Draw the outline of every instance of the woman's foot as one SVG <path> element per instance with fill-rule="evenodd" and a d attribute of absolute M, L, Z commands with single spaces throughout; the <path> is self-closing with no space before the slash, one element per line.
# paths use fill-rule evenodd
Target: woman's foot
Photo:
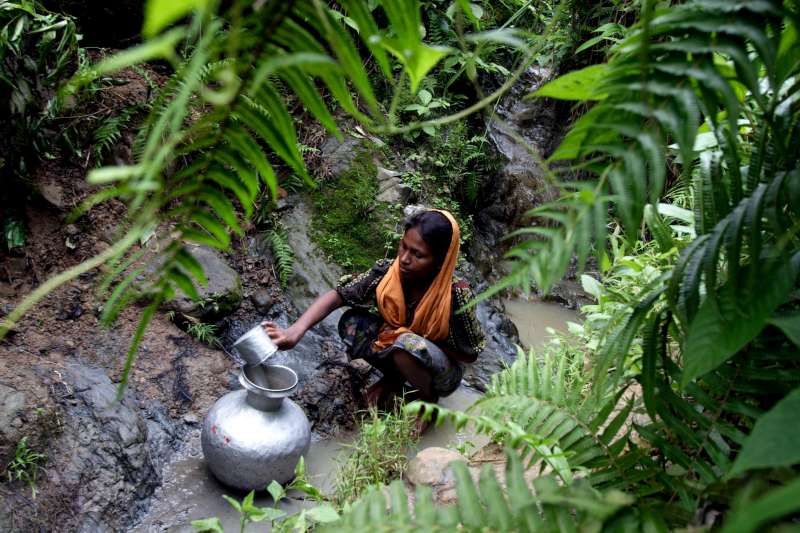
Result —
<path fill-rule="evenodd" d="M 380 379 L 371 386 L 366 389 L 364 393 L 364 399 L 368 408 L 384 408 L 391 399 L 394 393 L 394 388 L 392 382 L 384 377 Z"/>
<path fill-rule="evenodd" d="M 424 412 L 425 407 L 421 407 L 412 425 L 411 434 L 414 439 L 417 440 L 427 431 L 430 426 L 436 422 L 438 413 L 438 410 L 434 409 L 427 417 Z"/>
<path fill-rule="evenodd" d="M 418 415 L 415 420 L 412 426 L 411 433 L 412 438 L 416 440 L 420 439 L 422 435 L 426 432 L 432 423 L 432 421 L 424 419 L 422 415 Z"/>

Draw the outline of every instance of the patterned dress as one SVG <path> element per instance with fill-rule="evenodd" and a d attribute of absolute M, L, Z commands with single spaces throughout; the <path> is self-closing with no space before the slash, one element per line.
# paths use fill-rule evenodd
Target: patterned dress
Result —
<path fill-rule="evenodd" d="M 454 278 L 452 286 L 452 311 L 447 339 L 438 344 L 414 333 L 405 333 L 400 335 L 393 345 L 377 352 L 373 351 L 371 345 L 375 341 L 384 322 L 378 311 L 376 292 L 377 287 L 394 260 L 381 259 L 370 270 L 360 274 L 341 277 L 335 290 L 350 308 L 339 321 L 339 333 L 348 348 L 348 354 L 352 359 L 362 358 L 386 375 L 392 368 L 387 357 L 394 349 L 399 348 L 409 353 L 422 363 L 432 374 L 434 388 L 439 395 L 446 396 L 457 388 L 463 375 L 463 365 L 447 356 L 441 348 L 474 356 L 479 355 L 485 345 L 483 332 L 472 308 L 461 313 L 456 312 L 475 296 L 465 280 Z M 413 320 L 415 307 L 407 306 L 406 313 L 407 325 Z"/>

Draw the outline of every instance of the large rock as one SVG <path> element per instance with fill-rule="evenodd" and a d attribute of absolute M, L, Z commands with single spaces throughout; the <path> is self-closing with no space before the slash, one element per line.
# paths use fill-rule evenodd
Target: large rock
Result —
<path fill-rule="evenodd" d="M 25 499 L 18 494 L 11 494 L 11 500 L 1 507 L 11 503 L 16 522 L 11 530 L 51 530 L 89 532 L 124 531 L 135 517 L 146 509 L 149 498 L 160 481 L 161 470 L 179 439 L 179 435 L 156 402 L 149 402 L 145 409 L 140 408 L 138 399 L 128 390 L 121 401 L 116 401 L 117 387 L 101 369 L 77 363 L 64 365 L 56 374 L 45 370 L 43 375 L 58 375 L 58 383 L 52 382 L 51 387 L 61 413 L 59 434 L 52 439 L 46 451 L 48 457 L 44 472 L 39 481 L 39 493 L 34 501 Z"/>
<path fill-rule="evenodd" d="M 19 420 L 18 415 L 22 412 L 25 407 L 26 396 L 24 392 L 8 386 L 0 384 L 0 459 L 3 465 L 7 464 L 13 457 L 17 443 L 21 437 L 21 429 L 18 424 Z"/>
<path fill-rule="evenodd" d="M 318 297 L 335 287 L 342 274 L 341 269 L 336 265 L 328 261 L 324 254 L 320 251 L 310 238 L 312 213 L 310 207 L 304 199 L 296 198 L 282 214 L 282 220 L 286 227 L 291 228 L 291 244 L 294 254 L 294 276 L 289 280 L 287 291 L 297 311 L 301 313 Z M 322 323 L 334 332 L 342 311 L 336 311 L 326 318 Z"/>
<path fill-rule="evenodd" d="M 556 190 L 544 178 L 544 173 L 539 162 L 550 154 L 561 138 L 564 121 L 559 119 L 559 108 L 557 103 L 550 99 L 525 99 L 526 95 L 535 90 L 550 77 L 550 71 L 539 67 L 531 67 L 499 102 L 488 126 L 489 136 L 493 146 L 507 162 L 485 188 L 485 200 L 480 211 L 474 216 L 475 234 L 469 250 L 471 258 L 485 276 L 496 276 L 504 270 L 498 260 L 509 243 L 500 240 L 516 227 L 524 223 L 524 216 L 527 211 L 546 201 L 554 199 Z"/>
<path fill-rule="evenodd" d="M 377 171 L 378 193 L 376 197 L 376 201 L 394 204 L 404 204 L 411 200 L 414 191 L 402 181 L 400 172 L 391 170 L 378 166 Z"/>
<path fill-rule="evenodd" d="M 455 478 L 450 465 L 457 461 L 465 462 L 465 458 L 461 454 L 449 449 L 437 447 L 430 447 L 421 450 L 409 463 L 406 473 L 406 480 L 415 487 L 420 486 L 429 486 L 432 490 L 434 503 L 438 505 L 447 505 L 456 502 Z"/>
<path fill-rule="evenodd" d="M 147 508 L 148 498 L 159 484 L 162 467 L 171 450 L 170 443 L 175 442 L 177 436 L 165 417 L 150 415 L 148 420 L 137 407 L 137 401 L 129 391 L 121 401 L 116 401 L 117 387 L 102 370 L 77 364 L 68 366 L 64 376 L 65 382 L 71 386 L 72 396 L 64 399 L 67 416 L 63 438 L 57 444 L 59 467 L 51 470 L 53 477 L 50 485 L 70 487 L 76 508 L 81 509 L 78 531 L 122 530 L 136 515 Z"/>
<path fill-rule="evenodd" d="M 491 380 L 491 376 L 513 363 L 517 356 L 517 346 L 519 339 L 517 328 L 504 312 L 498 304 L 484 301 L 478 304 L 476 310 L 476 316 L 482 327 L 486 340 L 486 348 L 472 365 L 467 365 L 464 377 L 465 381 L 478 390 L 485 391 Z"/>
<path fill-rule="evenodd" d="M 347 171 L 351 166 L 358 154 L 367 144 L 366 138 L 358 138 L 347 135 L 340 140 L 335 137 L 331 136 L 326 139 L 321 146 L 321 157 L 320 172 L 324 175 L 328 175 L 337 176 Z"/>
<path fill-rule="evenodd" d="M 188 249 L 191 254 L 202 266 L 209 284 L 205 287 L 196 285 L 201 301 L 195 301 L 185 294 L 181 292 L 172 300 L 165 304 L 165 308 L 176 311 L 195 318 L 202 319 L 225 316 L 237 308 L 241 302 L 242 294 L 241 280 L 237 272 L 231 268 L 220 254 L 206 246 L 188 245 Z"/>

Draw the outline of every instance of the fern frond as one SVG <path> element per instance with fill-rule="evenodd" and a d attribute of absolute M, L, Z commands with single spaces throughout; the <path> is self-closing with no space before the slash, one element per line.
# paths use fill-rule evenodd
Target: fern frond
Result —
<path fill-rule="evenodd" d="M 294 252 L 288 241 L 287 231 L 283 225 L 278 223 L 265 233 L 265 237 L 270 246 L 273 256 L 273 261 L 276 268 L 281 285 L 286 287 L 290 278 L 294 275 Z"/>
<path fill-rule="evenodd" d="M 102 163 L 102 159 L 112 146 L 120 140 L 123 130 L 130 126 L 131 121 L 136 114 L 147 107 L 145 104 L 138 104 L 125 107 L 118 115 L 106 117 L 94 131 L 92 141 L 92 154 L 95 161 L 98 166 Z"/>
<path fill-rule="evenodd" d="M 454 506 L 433 507 L 430 487 L 419 486 L 411 508 L 402 481 L 393 481 L 388 490 L 389 498 L 377 487 L 351 504 L 338 520 L 318 526 L 320 531 L 354 532 L 381 531 L 510 531 L 533 532 L 560 531 L 591 531 L 619 527 L 630 530 L 646 526 L 663 531 L 663 522 L 652 516 L 641 516 L 630 507 L 634 499 L 618 491 L 599 492 L 581 480 L 569 486 L 562 486 L 553 478 L 546 476 L 534 478 L 532 488 L 526 480 L 521 460 L 512 452 L 507 452 L 507 461 L 504 483 L 499 482 L 490 465 L 484 467 L 477 482 L 472 479 L 466 465 L 460 462 L 451 463 L 456 485 L 457 501 Z"/>

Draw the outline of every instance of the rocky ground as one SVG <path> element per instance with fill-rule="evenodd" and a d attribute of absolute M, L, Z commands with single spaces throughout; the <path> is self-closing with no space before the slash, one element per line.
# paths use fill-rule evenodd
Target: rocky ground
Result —
<path fill-rule="evenodd" d="M 124 529 L 146 510 L 153 492 L 160 485 L 163 468 L 218 397 L 236 386 L 236 362 L 229 352 L 234 339 L 265 318 L 287 325 L 317 295 L 333 285 L 341 272 L 316 249 L 310 237 L 310 209 L 307 198 L 292 194 L 279 203 L 280 217 L 290 229 L 295 256 L 295 275 L 284 290 L 277 281 L 268 249 L 254 227 L 226 255 L 199 247 L 193 252 L 204 264 L 210 283 L 204 297 L 217 304 L 211 315 L 188 300 L 176 300 L 154 318 L 141 345 L 128 386 L 121 401 L 115 401 L 126 352 L 141 313 L 135 305 L 127 308 L 109 330 L 98 323 L 102 304 L 94 293 L 102 271 L 88 273 L 55 291 L 27 315 L 0 348 L 0 480 L 0 531 L 114 531 Z M 125 208 L 114 201 L 93 209 L 71 224 L 64 223 L 68 212 L 91 193 L 85 182 L 86 165 L 65 159 L 44 163 L 31 180 L 34 192 L 27 207 L 28 234 L 25 247 L 3 256 L 0 271 L 0 317 L 43 280 L 107 248 L 114 240 L 114 228 Z M 366 365 L 348 361 L 335 330 L 337 316 L 333 316 L 309 332 L 298 347 L 275 357 L 296 370 L 302 382 L 295 399 L 305 408 L 317 438 L 327 438 L 354 425 L 362 387 L 374 377 Z M 538 187 L 530 176 L 520 181 L 515 173 L 526 165 L 513 152 L 490 204 L 476 218 L 477 235 L 463 274 L 480 290 L 498 268 L 498 236 L 518 222 L 519 208 L 509 213 L 498 209 L 503 197 L 525 187 Z M 483 390 L 491 375 L 515 358 L 516 330 L 499 303 L 480 303 L 477 312 L 489 340 L 486 352 L 464 377 L 471 386 Z M 29 449 L 44 453 L 36 484 L 36 496 L 24 481 L 7 482 L 8 466 L 24 436 Z M 348 165 L 347 151 L 339 142 L 319 140 L 323 150 L 319 166 L 327 175 L 342 171 Z M 208 345 L 185 333 L 191 317 L 215 323 L 218 342 Z M 378 193 L 395 199 L 409 199 L 396 175 L 381 168 L 386 184 Z M 502 154 L 509 142 L 506 138 L 497 145 Z M 135 86 L 124 89 L 135 95 Z M 509 101 L 501 109 L 514 108 Z"/>

